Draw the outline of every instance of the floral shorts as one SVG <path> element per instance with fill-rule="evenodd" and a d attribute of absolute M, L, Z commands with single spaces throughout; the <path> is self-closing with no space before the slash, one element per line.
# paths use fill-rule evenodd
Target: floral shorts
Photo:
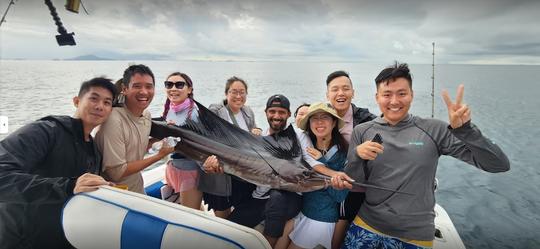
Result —
<path fill-rule="evenodd" d="M 407 240 L 389 236 L 380 232 L 366 224 L 358 215 L 357 215 L 347 232 L 345 240 L 342 246 L 342 249 L 370 249 L 374 248 L 403 249 L 424 249 L 433 247 L 433 241 Z"/>

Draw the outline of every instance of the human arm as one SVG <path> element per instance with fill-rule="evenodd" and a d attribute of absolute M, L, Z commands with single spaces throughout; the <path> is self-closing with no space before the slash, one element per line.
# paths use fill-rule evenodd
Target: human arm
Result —
<path fill-rule="evenodd" d="M 449 155 L 464 161 L 477 167 L 485 171 L 494 173 L 508 171 L 510 167 L 509 160 L 502 150 L 494 142 L 483 136 L 479 129 L 471 121 L 471 111 L 468 106 L 462 103 L 464 92 L 464 85 L 459 85 L 455 102 L 451 100 L 446 90 L 442 95 L 448 109 L 450 125 L 446 127 L 450 134 L 442 132 L 443 136 L 440 144 L 442 154 Z"/>
<path fill-rule="evenodd" d="M 296 135 L 302 149 L 302 154 L 303 158 L 311 167 L 315 169 L 316 166 L 325 166 L 319 161 L 317 161 L 309 151 L 310 148 L 313 149 L 313 145 L 311 141 L 305 132 L 297 129 L 295 129 Z"/>
<path fill-rule="evenodd" d="M 351 140 L 349 145 L 349 149 L 347 155 L 347 161 L 343 171 L 349 176 L 357 182 L 363 183 L 366 179 L 365 172 L 365 166 L 368 161 L 359 157 L 357 153 L 357 146 L 364 143 L 362 136 L 362 134 L 365 130 L 364 125 L 359 125 L 354 128 L 351 136 Z"/>
<path fill-rule="evenodd" d="M 378 155 L 383 153 L 384 149 L 383 145 L 379 143 L 368 140 L 357 146 L 355 148 L 357 156 L 364 160 L 375 160 Z"/>
<path fill-rule="evenodd" d="M 253 135 L 260 136 L 262 132 L 262 129 L 260 128 L 256 128 L 258 127 L 251 129 L 251 132 Z"/>
<path fill-rule="evenodd" d="M 68 198 L 73 195 L 73 191 L 76 184 L 76 177 L 61 176 L 46 177 L 35 172 L 41 169 L 48 169 L 49 165 L 44 164 L 48 155 L 51 153 L 60 136 L 57 132 L 60 128 L 58 123 L 51 121 L 38 121 L 25 126 L 14 132 L 0 142 L 0 202 L 7 203 L 16 203 L 20 204 L 25 203 L 37 204 L 62 203 Z M 69 166 L 74 167 L 77 165 L 70 165 Z M 53 165 L 58 168 L 59 165 Z"/>
<path fill-rule="evenodd" d="M 146 158 L 142 158 L 144 154 L 140 154 L 139 160 L 128 161 L 127 148 L 131 145 L 128 145 L 128 137 L 139 133 L 131 133 L 118 128 L 120 127 L 124 127 L 123 122 L 125 122 L 120 113 L 113 110 L 107 121 L 104 123 L 96 135 L 95 141 L 97 146 L 102 153 L 103 157 L 103 170 L 109 179 L 115 182 L 121 181 L 123 177 L 131 175 L 140 171 L 156 162 L 174 150 L 168 146 L 163 146 L 159 152 Z M 149 134 L 139 134 L 142 136 L 146 136 Z M 130 146 L 138 146 L 136 143 Z M 137 139 L 141 141 L 145 139 Z M 147 139 L 145 143 L 149 143 Z M 137 153 L 141 153 L 137 149 Z"/>
<path fill-rule="evenodd" d="M 118 181 L 122 178 L 139 172 L 143 170 L 161 159 L 174 151 L 174 147 L 168 146 L 165 142 L 159 152 L 151 156 L 145 158 L 141 160 L 132 161 L 127 163 L 124 171 L 120 178 L 112 180 Z"/>
<path fill-rule="evenodd" d="M 99 186 L 107 185 L 112 186 L 115 184 L 109 182 L 105 180 L 100 176 L 93 174 L 89 173 L 86 173 L 81 176 L 77 178 L 73 191 L 74 195 L 75 194 L 83 192 L 88 192 L 92 191 L 97 190 Z"/>
<path fill-rule="evenodd" d="M 307 147 L 309 148 L 306 148 L 307 153 L 314 159 L 317 160 L 321 158 L 322 157 L 322 153 L 316 149 L 312 147 Z"/>
<path fill-rule="evenodd" d="M 218 173 L 223 174 L 224 172 L 223 167 L 219 165 L 219 162 L 216 156 L 214 155 L 210 155 L 205 161 L 202 168 L 204 172 L 209 173 Z"/>

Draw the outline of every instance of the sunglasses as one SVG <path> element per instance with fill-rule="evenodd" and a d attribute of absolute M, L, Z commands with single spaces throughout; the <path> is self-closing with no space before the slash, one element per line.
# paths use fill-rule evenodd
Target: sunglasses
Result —
<path fill-rule="evenodd" d="M 165 81 L 164 84 L 167 89 L 172 89 L 173 85 L 174 86 L 178 89 L 183 89 L 184 87 L 187 83 L 182 81 L 175 82 L 169 81 Z"/>

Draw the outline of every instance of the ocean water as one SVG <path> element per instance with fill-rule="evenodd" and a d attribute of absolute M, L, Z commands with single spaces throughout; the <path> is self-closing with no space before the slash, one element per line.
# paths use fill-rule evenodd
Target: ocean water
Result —
<path fill-rule="evenodd" d="M 505 173 L 495 174 L 486 173 L 453 158 L 441 157 L 438 169 L 439 189 L 436 196 L 438 201 L 448 212 L 467 248 L 540 248 L 540 164 L 538 160 L 540 129 L 539 97 L 540 85 L 536 81 L 540 66 L 437 65 L 435 71 L 435 118 L 447 120 L 446 108 L 440 96 L 441 89 L 448 89 L 453 97 L 458 84 L 465 83 L 465 102 L 472 108 L 472 121 L 481 128 L 482 132 L 496 142 L 507 154 L 511 162 L 511 170 Z M 255 110 L 257 124 L 264 129 L 268 126 L 264 117 L 264 107 L 267 99 L 271 94 L 281 93 L 290 98 L 292 109 L 304 102 L 325 101 L 325 77 L 334 70 L 347 70 L 351 75 L 355 91 L 353 102 L 360 106 L 369 108 L 374 114 L 381 114 L 374 100 L 375 86 L 372 80 L 386 64 L 278 62 L 192 62 L 170 61 L 136 61 L 147 65 L 153 70 L 156 78 L 156 95 L 149 109 L 154 116 L 158 116 L 162 111 L 165 95 L 162 83 L 168 74 L 175 71 L 185 72 L 193 79 L 195 99 L 206 105 L 219 102 L 224 98 L 224 86 L 226 79 L 234 75 L 244 78 L 249 86 L 247 103 Z M 106 76 L 114 80 L 120 78 L 129 61 L 12 61 L 0 60 L 0 115 L 9 117 L 9 132 L 45 115 L 58 114 L 71 115 L 74 111 L 72 97 L 76 95 L 81 82 L 96 76 Z M 431 65 L 410 65 L 413 76 L 414 101 L 410 112 L 423 117 L 431 117 Z M 0 134 L 1 140 L 7 134 Z"/>

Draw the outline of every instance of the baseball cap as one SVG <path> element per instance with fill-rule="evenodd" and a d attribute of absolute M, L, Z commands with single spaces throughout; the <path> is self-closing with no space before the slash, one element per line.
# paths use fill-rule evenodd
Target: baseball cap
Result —
<path fill-rule="evenodd" d="M 267 102 L 265 112 L 268 108 L 275 107 L 281 107 L 287 109 L 290 113 L 290 103 L 288 99 L 288 98 L 283 95 L 279 94 L 275 94 L 270 97 Z"/>

